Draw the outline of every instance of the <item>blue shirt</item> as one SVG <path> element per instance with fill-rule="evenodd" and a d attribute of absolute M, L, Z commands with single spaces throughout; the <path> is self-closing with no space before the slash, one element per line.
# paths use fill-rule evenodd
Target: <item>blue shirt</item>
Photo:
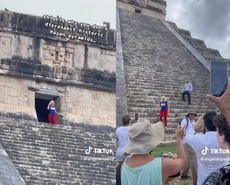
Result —
<path fill-rule="evenodd" d="M 187 91 L 191 92 L 193 89 L 193 87 L 191 83 L 186 83 L 184 86 L 183 91 Z"/>
<path fill-rule="evenodd" d="M 160 102 L 161 110 L 162 111 L 168 110 L 167 109 L 167 101 L 163 102 Z"/>
<path fill-rule="evenodd" d="M 155 159 L 148 163 L 142 166 L 136 168 L 132 168 L 128 167 L 125 160 L 123 164 L 121 176 L 121 184 L 124 185 L 162 185 L 162 175 L 161 162 L 161 158 L 155 158 Z"/>
<path fill-rule="evenodd" d="M 55 107 L 54 106 L 50 106 L 49 109 L 49 114 L 51 115 L 55 115 Z"/>

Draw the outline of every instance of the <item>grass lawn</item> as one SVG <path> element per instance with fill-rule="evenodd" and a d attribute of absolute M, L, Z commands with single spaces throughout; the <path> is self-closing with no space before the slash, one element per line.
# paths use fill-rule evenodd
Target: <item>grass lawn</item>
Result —
<path fill-rule="evenodd" d="M 176 146 L 168 146 L 160 147 L 161 146 L 157 147 L 153 150 L 155 151 L 152 151 L 151 156 L 155 157 L 161 155 L 163 153 L 168 152 L 177 153 L 177 149 Z M 115 163 L 118 164 L 118 162 Z"/>
<path fill-rule="evenodd" d="M 165 146 L 163 147 L 157 147 L 152 151 L 151 156 L 155 157 L 161 155 L 163 153 L 168 152 L 177 153 L 177 149 L 176 146 Z"/>

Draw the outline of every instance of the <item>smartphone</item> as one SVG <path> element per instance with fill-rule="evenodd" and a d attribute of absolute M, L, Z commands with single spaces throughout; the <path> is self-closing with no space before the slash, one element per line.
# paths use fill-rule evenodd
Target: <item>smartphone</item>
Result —
<path fill-rule="evenodd" d="M 212 96 L 220 97 L 225 91 L 227 87 L 228 77 L 228 66 L 227 62 L 215 61 L 211 61 L 211 65 L 210 80 L 210 94 L 214 95 Z"/>

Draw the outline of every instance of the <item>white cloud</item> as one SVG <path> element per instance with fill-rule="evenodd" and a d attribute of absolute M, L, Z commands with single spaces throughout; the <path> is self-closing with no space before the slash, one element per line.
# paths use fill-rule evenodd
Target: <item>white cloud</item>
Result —
<path fill-rule="evenodd" d="M 192 37 L 204 40 L 207 47 L 218 50 L 224 58 L 230 58 L 230 43 L 229 38 L 230 40 L 230 13 L 229 9 L 230 1 L 220 0 L 217 3 L 216 0 L 173 0 L 167 0 L 167 6 L 166 10 L 167 10 L 166 20 L 176 23 L 178 27 L 190 31 Z"/>

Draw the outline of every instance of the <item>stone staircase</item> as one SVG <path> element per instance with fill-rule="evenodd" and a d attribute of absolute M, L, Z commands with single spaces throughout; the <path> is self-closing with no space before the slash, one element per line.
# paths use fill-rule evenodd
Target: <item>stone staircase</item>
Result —
<path fill-rule="evenodd" d="M 218 60 L 228 62 L 230 62 L 230 59 L 222 58 L 219 51 L 214 49 L 208 48 L 207 47 L 204 42 L 204 41 L 199 39 L 193 38 L 192 37 L 189 31 L 187 30 L 182 29 L 178 28 L 176 24 L 168 21 L 168 24 L 175 30 L 193 47 L 208 61 L 214 60 Z M 230 67 L 228 71 L 229 73 L 230 71 Z"/>
<path fill-rule="evenodd" d="M 53 125 L 46 123 L 39 123 L 34 121 L 22 120 L 16 120 L 4 117 L 0 117 L 0 142 L 24 180 L 27 185 L 62 185 L 60 184 L 82 185 L 115 184 L 115 169 L 114 167 L 116 163 L 115 156 L 115 149 L 113 154 L 99 154 L 92 151 L 90 155 L 85 155 L 85 150 L 90 146 L 93 148 L 114 148 L 115 139 L 114 128 L 107 126 L 98 125 L 66 123 L 68 125 Z M 104 160 L 100 159 L 107 158 Z"/>
<path fill-rule="evenodd" d="M 150 17 L 120 9 L 119 11 L 120 17 L 120 22 L 125 78 L 126 92 L 128 111 L 130 115 L 134 116 L 135 112 L 139 113 L 140 117 L 149 119 L 152 123 L 159 121 L 158 112 L 153 111 L 158 105 L 161 95 L 165 95 L 170 105 L 170 112 L 168 116 L 168 127 L 165 133 L 165 140 L 171 140 L 175 139 L 175 129 L 181 119 L 190 111 L 195 111 L 199 116 L 210 110 L 217 110 L 215 106 L 204 98 L 209 93 L 210 89 L 209 85 L 210 73 L 184 46 L 160 20 Z M 218 51 L 206 48 L 204 42 L 197 39 L 193 39 L 188 31 L 177 28 L 175 24 L 171 23 L 169 24 L 196 49 L 200 49 L 200 53 L 208 60 L 218 59 L 222 59 L 220 55 Z M 191 96 L 192 105 L 187 105 L 187 101 L 185 102 L 181 101 L 181 95 L 183 86 L 186 80 L 191 81 L 194 89 Z M 226 59 L 223 59 L 225 61 L 230 61 Z"/>

